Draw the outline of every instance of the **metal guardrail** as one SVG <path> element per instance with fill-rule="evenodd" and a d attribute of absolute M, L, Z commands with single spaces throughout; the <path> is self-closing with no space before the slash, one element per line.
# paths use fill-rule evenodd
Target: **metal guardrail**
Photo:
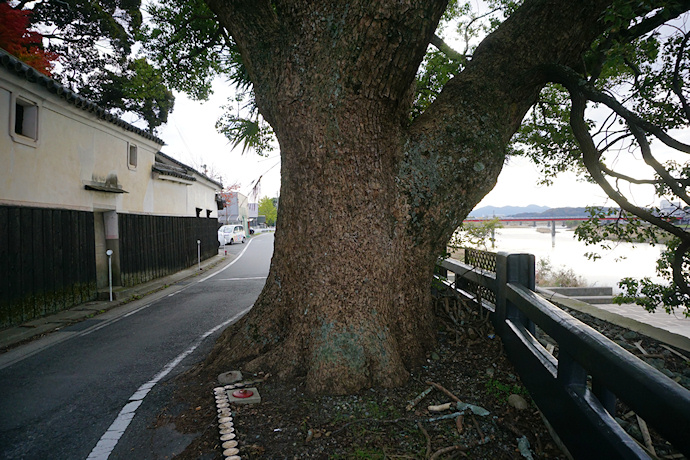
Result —
<path fill-rule="evenodd" d="M 497 253 L 495 273 L 452 259 L 447 259 L 439 263 L 439 269 L 455 273 L 455 284 L 459 286 L 466 282 L 488 289 L 495 294 L 495 304 L 489 305 L 480 297 L 480 303 L 492 310 L 491 318 L 496 332 L 502 339 L 507 356 L 515 367 L 532 398 L 572 456 L 577 459 L 648 459 L 652 457 L 614 420 L 617 399 L 621 400 L 685 456 L 690 458 L 690 392 L 654 368 L 625 350 L 595 330 L 569 315 L 534 292 L 535 284 L 534 255 Z M 558 359 L 547 351 L 536 338 L 536 326 L 559 345 Z M 460 294 L 475 300 L 477 294 L 456 288 Z"/>

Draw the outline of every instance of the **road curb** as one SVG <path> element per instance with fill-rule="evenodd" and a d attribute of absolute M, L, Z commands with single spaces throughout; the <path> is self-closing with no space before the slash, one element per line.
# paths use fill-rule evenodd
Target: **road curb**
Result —
<path fill-rule="evenodd" d="M 20 325 L 0 330 L 0 353 L 3 353 L 15 347 L 31 341 L 75 323 L 95 317 L 112 309 L 142 298 L 164 289 L 182 281 L 205 274 L 214 269 L 220 269 L 234 260 L 236 256 L 231 254 L 225 255 L 219 254 L 201 262 L 201 271 L 198 264 L 170 275 L 139 285 L 131 287 L 117 287 L 113 291 L 116 296 L 112 302 L 108 300 L 96 300 L 83 303 L 58 313 L 29 321 Z"/>

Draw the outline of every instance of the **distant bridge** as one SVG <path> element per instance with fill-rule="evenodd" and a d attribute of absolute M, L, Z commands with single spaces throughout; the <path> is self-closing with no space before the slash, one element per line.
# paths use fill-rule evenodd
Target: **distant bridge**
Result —
<path fill-rule="evenodd" d="M 550 224 L 552 239 L 552 245 L 555 246 L 556 224 L 557 221 L 586 221 L 591 219 L 588 217 L 552 217 L 530 218 L 508 217 L 490 218 L 469 218 L 464 220 L 463 222 L 489 222 L 497 220 L 500 222 L 534 222 L 536 226 L 536 222 L 549 222 Z M 602 217 L 597 220 L 604 221 L 615 221 L 620 219 L 620 217 Z M 491 232 L 492 234 L 492 240 L 495 240 L 495 229 L 492 228 Z"/>
<path fill-rule="evenodd" d="M 463 221 L 466 222 L 487 222 L 497 220 L 501 222 L 544 222 L 567 221 L 586 221 L 591 219 L 588 217 L 552 217 L 532 218 L 524 217 L 526 218 L 510 217 L 501 217 L 495 218 L 483 217 L 481 218 L 468 218 Z M 602 217 L 597 220 L 604 220 L 608 221 L 619 220 L 621 217 Z"/>

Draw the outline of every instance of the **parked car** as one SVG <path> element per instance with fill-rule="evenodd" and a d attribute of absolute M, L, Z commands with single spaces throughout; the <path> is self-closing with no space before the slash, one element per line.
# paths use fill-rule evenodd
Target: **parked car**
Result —
<path fill-rule="evenodd" d="M 238 224 L 232 224 L 230 225 L 224 225 L 219 228 L 218 233 L 218 240 L 220 245 L 223 245 L 237 243 L 244 243 L 246 239 L 246 235 L 243 226 Z"/>

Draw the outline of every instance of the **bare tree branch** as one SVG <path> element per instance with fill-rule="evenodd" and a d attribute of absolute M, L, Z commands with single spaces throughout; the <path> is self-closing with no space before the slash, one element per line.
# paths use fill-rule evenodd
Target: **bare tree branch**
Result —
<path fill-rule="evenodd" d="M 655 185 L 659 183 L 659 181 L 654 179 L 639 179 L 620 173 L 609 168 L 605 165 L 600 163 L 600 168 L 602 172 L 612 177 L 626 181 L 630 183 L 641 185 Z"/>
<path fill-rule="evenodd" d="M 439 35 L 434 34 L 431 39 L 431 44 L 435 46 L 437 49 L 443 53 L 449 58 L 453 60 L 462 62 L 466 62 L 467 56 L 460 53 L 451 48 L 443 39 L 438 36 Z"/>
<path fill-rule="evenodd" d="M 681 62 L 685 55 L 684 51 L 690 38 L 690 33 L 686 33 L 680 45 L 680 48 L 676 60 L 672 82 L 672 89 L 679 99 L 684 109 L 686 118 L 690 121 L 690 105 L 682 92 L 682 80 L 679 75 Z"/>
<path fill-rule="evenodd" d="M 646 137 L 641 129 L 634 125 L 630 125 L 631 132 L 635 135 L 641 150 L 645 163 L 652 167 L 661 178 L 664 183 L 670 187 L 673 192 L 687 204 L 690 205 L 690 198 L 683 186 L 679 185 L 678 181 L 673 178 L 670 174 L 656 159 L 652 154 L 650 146 Z"/>

